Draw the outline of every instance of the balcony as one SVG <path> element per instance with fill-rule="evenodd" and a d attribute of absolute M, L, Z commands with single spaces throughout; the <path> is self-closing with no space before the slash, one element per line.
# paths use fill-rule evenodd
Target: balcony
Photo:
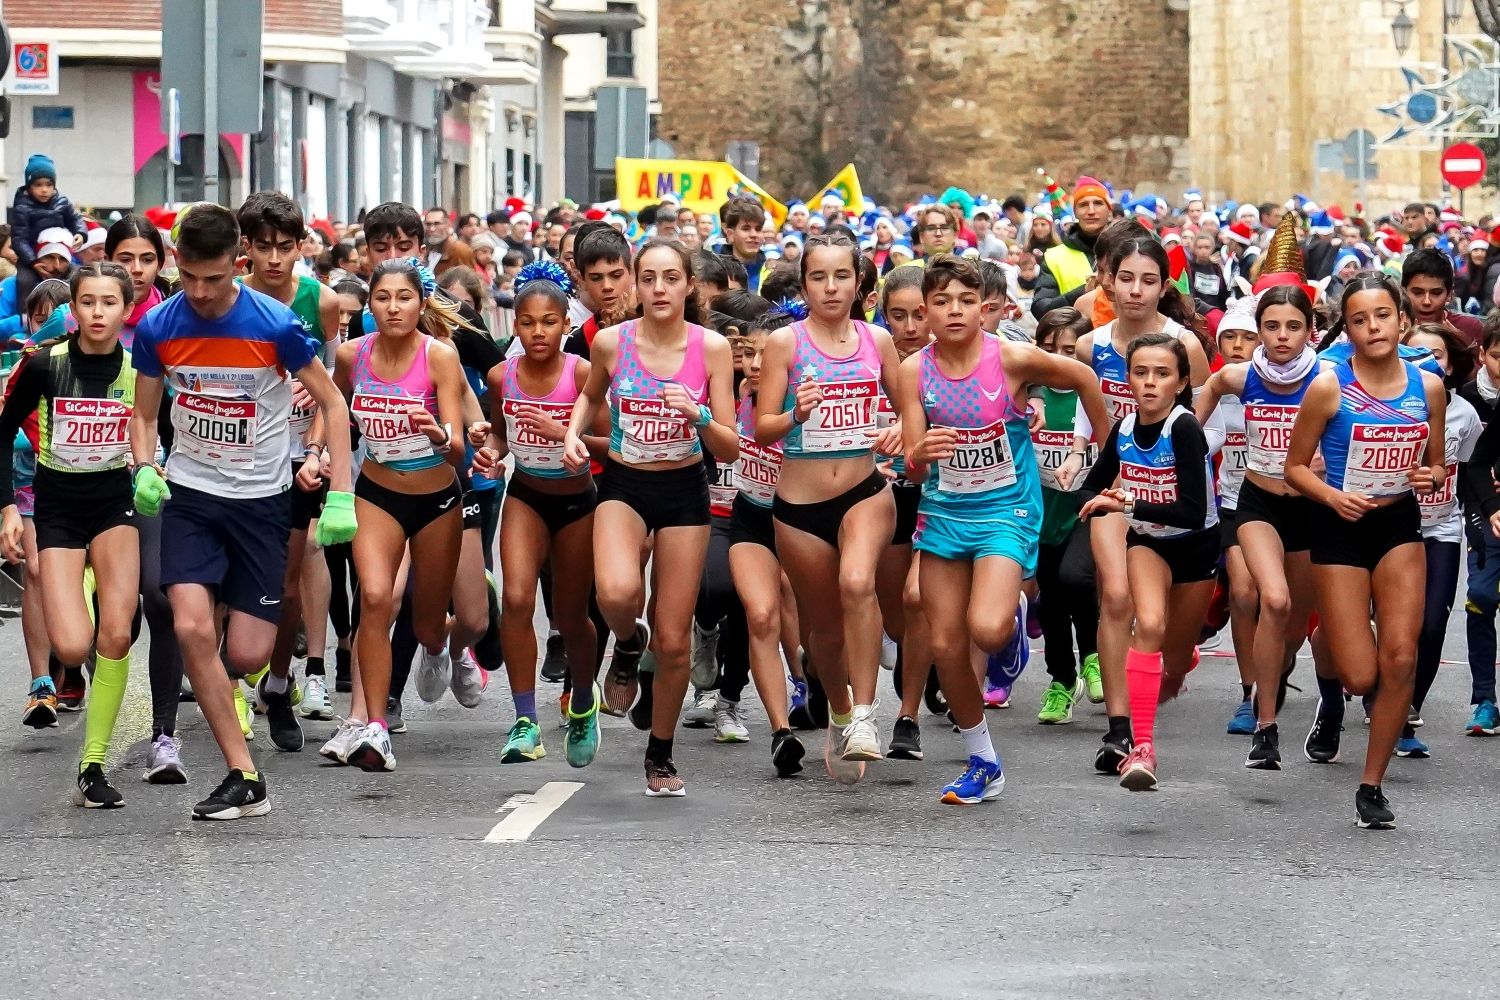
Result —
<path fill-rule="evenodd" d="M 537 30 L 545 37 L 591 34 L 605 34 L 611 32 L 630 32 L 646 27 L 646 20 L 633 2 L 610 2 L 607 10 L 581 10 L 558 6 L 568 0 L 536 0 L 535 19 Z"/>
<path fill-rule="evenodd" d="M 445 48 L 434 54 L 417 57 L 397 58 L 394 63 L 396 69 L 410 75 L 435 79 L 450 78 L 461 79 L 477 85 L 499 86 L 536 84 L 539 79 L 539 69 L 535 62 L 497 58 L 485 49 L 467 49 Z"/>
<path fill-rule="evenodd" d="M 487 27 L 484 34 L 485 49 L 496 62 L 515 62 L 534 67 L 539 66 L 542 36 L 534 31 L 516 30 L 499 27 Z"/>
<path fill-rule="evenodd" d="M 343 0 L 343 23 L 344 33 L 351 38 L 359 38 L 379 35 L 385 32 L 396 24 L 398 17 L 395 6 L 387 0 Z"/>

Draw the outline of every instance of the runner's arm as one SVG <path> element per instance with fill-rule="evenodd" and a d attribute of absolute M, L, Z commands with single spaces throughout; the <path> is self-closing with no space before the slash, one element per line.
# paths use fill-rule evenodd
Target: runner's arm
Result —
<path fill-rule="evenodd" d="M 315 358 L 294 374 L 313 398 L 323 419 L 325 428 L 329 489 L 335 492 L 350 492 L 352 488 L 351 454 L 348 407 L 342 392 L 334 383 L 322 361 Z M 139 405 L 139 387 L 137 399 Z"/>
<path fill-rule="evenodd" d="M 48 380 L 50 364 L 45 352 L 35 352 L 24 357 L 11 377 L 3 407 L 0 411 L 0 442 L 14 442 L 18 431 L 27 418 L 41 402 Z M 0 509 L 15 505 L 14 482 L 14 446 L 0 447 Z"/>
<path fill-rule="evenodd" d="M 165 396 L 163 377 L 159 375 L 153 376 L 137 370 L 134 394 L 134 406 L 129 428 L 133 465 L 138 469 L 154 464 L 159 440 L 158 428 L 159 418 Z"/>
<path fill-rule="evenodd" d="M 755 440 L 761 445 L 771 445 L 785 438 L 795 424 L 794 411 L 783 411 L 783 404 L 788 390 L 789 368 L 793 356 L 794 336 L 790 327 L 771 332 L 764 349 L 756 407 Z"/>
<path fill-rule="evenodd" d="M 736 426 L 733 381 L 734 366 L 731 349 L 726 339 L 716 333 L 704 332 L 704 357 L 709 376 L 708 391 L 709 421 L 699 431 L 704 447 L 721 463 L 734 463 L 739 458 L 739 438 Z"/>

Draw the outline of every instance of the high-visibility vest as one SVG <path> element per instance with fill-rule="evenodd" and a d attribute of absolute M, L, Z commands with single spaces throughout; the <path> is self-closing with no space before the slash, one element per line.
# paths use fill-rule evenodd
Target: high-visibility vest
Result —
<path fill-rule="evenodd" d="M 1046 250 L 1044 254 L 1044 262 L 1057 281 L 1060 293 L 1066 294 L 1085 285 L 1093 273 L 1093 266 L 1086 253 L 1065 244 L 1059 244 Z"/>

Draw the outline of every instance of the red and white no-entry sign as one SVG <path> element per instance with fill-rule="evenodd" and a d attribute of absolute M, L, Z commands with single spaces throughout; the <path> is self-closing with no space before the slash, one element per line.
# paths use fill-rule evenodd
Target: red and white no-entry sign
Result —
<path fill-rule="evenodd" d="M 1484 152 L 1478 147 L 1469 143 L 1460 143 L 1449 147 L 1443 151 L 1440 163 L 1441 174 L 1450 185 L 1461 190 L 1474 186 L 1482 180 L 1487 168 L 1487 162 Z"/>

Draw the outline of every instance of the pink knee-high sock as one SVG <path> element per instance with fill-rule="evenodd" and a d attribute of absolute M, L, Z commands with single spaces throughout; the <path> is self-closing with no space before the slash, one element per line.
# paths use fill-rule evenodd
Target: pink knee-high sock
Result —
<path fill-rule="evenodd" d="M 1133 740 L 1137 745 L 1154 741 L 1154 723 L 1158 707 L 1163 669 L 1163 658 L 1160 652 L 1148 653 L 1129 648 L 1125 662 Z"/>

